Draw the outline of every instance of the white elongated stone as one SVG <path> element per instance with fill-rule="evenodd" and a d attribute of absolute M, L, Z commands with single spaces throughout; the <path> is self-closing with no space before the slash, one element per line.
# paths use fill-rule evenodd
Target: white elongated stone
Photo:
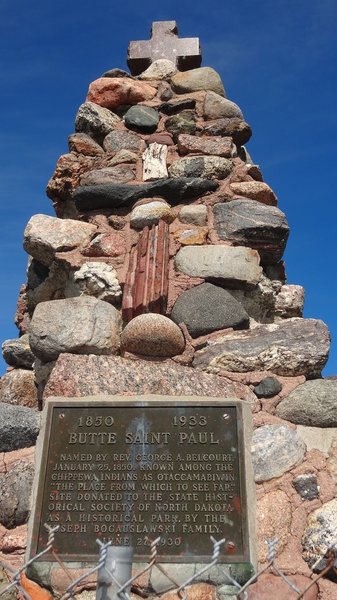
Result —
<path fill-rule="evenodd" d="M 167 167 L 166 163 L 167 159 L 167 146 L 155 142 L 150 144 L 143 154 L 143 180 L 147 181 L 164 178 L 168 177 Z"/>

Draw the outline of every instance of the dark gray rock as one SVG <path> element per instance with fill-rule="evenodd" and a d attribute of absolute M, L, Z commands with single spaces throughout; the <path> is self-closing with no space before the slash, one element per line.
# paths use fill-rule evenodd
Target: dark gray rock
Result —
<path fill-rule="evenodd" d="M 256 482 L 263 482 L 281 476 L 298 464 L 303 460 L 306 450 L 305 444 L 296 431 L 287 426 L 281 425 L 265 425 L 255 430 L 252 440 L 252 459 Z"/>
<path fill-rule="evenodd" d="M 26 334 L 21 337 L 16 339 L 12 339 L 4 341 L 2 345 L 2 351 L 4 359 L 8 365 L 18 368 L 32 369 L 33 364 L 34 360 L 34 356 L 31 351 L 29 343 L 29 336 L 30 335 Z"/>
<path fill-rule="evenodd" d="M 196 100 L 192 99 L 182 99 L 180 100 L 174 100 L 170 102 L 165 102 L 159 106 L 159 111 L 167 115 L 174 115 L 184 110 L 195 109 L 196 104 Z"/>
<path fill-rule="evenodd" d="M 172 320 L 179 324 L 184 322 L 191 336 L 196 337 L 207 334 L 214 331 L 230 327 L 237 329 L 243 329 L 249 327 L 249 318 L 246 312 L 240 304 L 233 298 L 229 292 L 219 287 L 209 283 L 205 283 L 192 288 L 182 293 L 177 300 L 173 308 L 171 316 Z"/>
<path fill-rule="evenodd" d="M 239 118 L 227 118 L 217 119 L 206 123 L 203 129 L 203 133 L 209 136 L 231 136 L 236 146 L 242 146 L 248 142 L 252 134 L 251 127 L 246 122 Z"/>
<path fill-rule="evenodd" d="M 289 227 L 284 213 L 274 206 L 269 206 L 253 200 L 242 198 L 226 203 L 219 203 L 214 206 L 214 212 L 215 224 L 218 235 L 221 240 L 228 240 L 257 249 L 260 255 L 262 263 L 270 264 L 278 262 L 281 258 L 283 254 L 289 234 Z"/>
<path fill-rule="evenodd" d="M 130 108 L 126 113 L 124 117 L 125 124 L 127 128 L 137 130 L 144 133 L 153 133 L 157 128 L 159 121 L 159 114 L 157 110 L 153 108 L 139 105 L 135 105 Z"/>
<path fill-rule="evenodd" d="M 40 414 L 32 409 L 21 406 L 12 405 L 0 402 L 0 452 L 7 452 L 32 446 L 35 444 L 37 436 L 39 432 L 40 422 Z"/>
<path fill-rule="evenodd" d="M 135 79 L 131 74 L 126 71 L 122 69 L 117 68 L 113 68 L 105 72 L 101 75 L 101 77 L 118 78 L 128 78 Z"/>
<path fill-rule="evenodd" d="M 136 185 L 120 184 L 110 184 L 91 186 L 79 186 L 75 191 L 73 196 L 76 206 L 80 211 L 93 210 L 101 208 L 113 208 L 126 205 L 128 206 L 143 198 L 160 197 L 169 200 L 171 205 L 179 204 L 183 200 L 187 200 L 199 197 L 205 194 L 209 191 L 215 191 L 218 186 L 217 182 L 198 178 L 176 178 L 174 179 L 159 180 L 149 183 Z"/>
<path fill-rule="evenodd" d="M 80 182 L 81 185 L 97 185 L 113 183 L 122 183 L 131 181 L 135 179 L 135 169 L 131 165 L 127 164 L 119 164 L 111 167 L 107 167 L 100 169 L 96 169 L 89 171 L 82 176 Z"/>
<path fill-rule="evenodd" d="M 105 138 L 103 144 L 105 151 L 110 152 L 118 152 L 122 150 L 129 150 L 133 152 L 141 152 L 145 147 L 144 141 L 136 133 L 132 133 L 128 131 L 123 131 L 117 130 L 108 134 Z"/>
<path fill-rule="evenodd" d="M 0 478 L 0 523 L 8 529 L 12 529 L 27 522 L 29 514 L 30 504 L 30 497 L 34 474 L 34 467 L 31 462 L 22 460 L 12 469 Z"/>
<path fill-rule="evenodd" d="M 295 478 L 292 483 L 296 491 L 301 497 L 304 500 L 311 500 L 315 499 L 319 497 L 319 491 L 317 483 L 317 475 L 311 474 L 306 474 L 300 475 Z"/>
<path fill-rule="evenodd" d="M 175 142 L 177 142 L 178 135 L 183 133 L 188 134 L 194 135 L 197 129 L 196 122 L 196 117 L 194 111 L 190 110 L 183 110 L 178 114 L 170 117 L 166 119 L 165 126 L 166 130 L 172 134 Z"/>
<path fill-rule="evenodd" d="M 317 379 L 318 380 L 308 381 L 294 389 L 286 399 L 281 402 L 277 407 L 276 412 L 277 416 L 294 423 L 302 425 L 320 427 L 337 427 L 337 380 Z M 307 340 L 304 336 L 305 344 L 308 344 Z"/>
<path fill-rule="evenodd" d="M 261 380 L 259 384 L 254 387 L 254 392 L 259 399 L 263 397 L 267 398 L 272 397 L 279 393 L 283 389 L 281 384 L 276 378 L 268 377 L 262 380 Z"/>
<path fill-rule="evenodd" d="M 229 159 L 217 156 L 196 156 L 194 157 L 185 157 L 175 161 L 171 165 L 168 170 L 171 177 L 201 177 L 209 179 L 224 179 L 232 172 L 233 164 Z"/>
<path fill-rule="evenodd" d="M 109 110 L 92 102 L 86 102 L 80 106 L 75 119 L 75 132 L 84 132 L 98 141 L 101 142 L 107 134 L 114 130 L 117 123 L 120 122 L 120 118 Z"/>
<path fill-rule="evenodd" d="M 330 345 L 330 335 L 327 327 L 321 320 L 293 318 L 277 324 L 261 325 L 249 331 L 236 331 L 227 335 L 203 349 L 196 352 L 193 363 L 194 367 L 221 374 L 222 371 L 243 372 L 267 370 L 283 376 L 293 376 L 304 375 L 308 378 L 318 377 L 328 358 Z M 291 420 L 291 402 L 289 398 L 293 393 L 287 399 L 279 404 L 277 410 L 277 415 L 287 420 Z M 334 406 L 334 420 L 330 426 L 336 426 L 336 400 Z M 308 425 L 313 423 L 305 421 L 303 416 L 301 421 L 293 421 Z M 287 410 L 281 409 L 286 401 Z M 328 410 L 331 416 L 332 411 L 330 406 Z M 322 426 L 318 420 L 315 425 Z M 319 411 L 314 409 L 315 414 Z"/>

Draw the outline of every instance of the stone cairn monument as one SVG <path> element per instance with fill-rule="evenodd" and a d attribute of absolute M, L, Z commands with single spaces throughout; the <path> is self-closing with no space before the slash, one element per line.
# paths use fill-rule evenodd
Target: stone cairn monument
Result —
<path fill-rule="evenodd" d="M 329 354 L 329 331 L 321 320 L 302 318 L 304 291 L 302 286 L 287 284 L 282 258 L 289 232 L 287 220 L 270 188 L 245 147 L 252 133 L 238 105 L 228 98 L 219 75 L 211 67 L 202 67 L 198 39 L 179 39 L 175 22 L 153 23 L 151 41 L 130 43 L 128 63 L 131 74 L 114 67 L 90 84 L 85 102 L 78 108 L 74 131 L 68 138 L 69 151 L 60 157 L 46 191 L 53 204 L 56 216 L 33 215 L 24 231 L 24 247 L 29 256 L 26 284 L 21 287 L 16 315 L 19 338 L 3 342 L 3 354 L 9 368 L 1 380 L 0 429 L 0 557 L 15 568 L 24 560 L 30 492 L 34 468 L 34 446 L 39 427 L 39 412 L 51 396 L 80 397 L 97 394 L 122 395 L 157 394 L 240 398 L 251 405 L 255 430 L 252 448 L 257 494 L 258 545 L 260 566 L 268 560 L 266 538 L 277 538 L 276 564 L 303 588 L 313 576 L 312 568 L 337 539 L 337 380 L 320 377 Z M 332 599 L 337 597 L 336 583 L 326 577 L 311 589 L 310 598 Z M 284 598 L 281 579 L 270 573 L 259 579 L 275 598 Z M 207 579 L 195 597 L 216 599 L 215 582 Z M 56 576 L 49 584 L 57 593 L 63 586 Z M 149 583 L 142 580 L 138 585 L 142 599 Z M 146 598 L 158 597 L 148 590 Z"/>

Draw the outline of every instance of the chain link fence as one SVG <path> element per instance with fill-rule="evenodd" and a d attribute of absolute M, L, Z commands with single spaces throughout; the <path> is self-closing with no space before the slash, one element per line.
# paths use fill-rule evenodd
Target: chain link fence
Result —
<path fill-rule="evenodd" d="M 99 549 L 98 563 L 76 579 L 71 581 L 65 592 L 60 600 L 68 600 L 75 597 L 77 591 L 83 590 L 83 582 L 94 574 L 100 572 L 104 569 L 104 581 L 113 584 L 113 595 L 107 596 L 110 600 L 131 600 L 129 591 L 137 579 L 153 568 L 159 569 L 174 586 L 177 596 L 182 600 L 188 600 L 188 587 L 194 583 L 200 583 L 200 577 L 218 563 L 221 547 L 225 543 L 225 539 L 217 540 L 211 536 L 211 542 L 213 546 L 213 552 L 209 562 L 191 577 L 182 584 L 175 582 L 171 575 L 167 574 L 164 567 L 157 562 L 157 554 L 160 537 L 150 542 L 150 552 L 148 564 L 140 571 L 123 583 L 118 577 L 117 561 L 113 561 L 111 566 L 107 567 L 107 557 L 111 542 L 105 544 L 96 539 Z M 237 600 L 250 600 L 249 589 L 251 585 L 257 581 L 262 574 L 269 572 L 281 577 L 290 589 L 298 595 L 293 600 L 302 600 L 306 592 L 324 576 L 331 573 L 337 576 L 337 544 L 330 547 L 324 556 L 319 559 L 312 569 L 319 572 L 304 589 L 300 589 L 292 583 L 286 575 L 275 565 L 276 551 L 278 542 L 276 538 L 272 540 L 266 540 L 268 547 L 268 563 L 242 586 L 229 573 L 225 566 L 221 566 L 228 582 L 235 590 Z M 45 549 L 23 565 L 17 572 L 4 562 L 0 561 L 0 565 L 8 574 L 11 580 L 0 592 L 0 597 L 16 588 L 26 600 L 33 600 L 22 585 L 21 576 L 31 564 L 50 553 L 69 576 L 67 568 L 57 556 L 53 548 L 56 533 L 59 527 L 51 527 L 46 524 L 48 532 L 48 539 Z"/>

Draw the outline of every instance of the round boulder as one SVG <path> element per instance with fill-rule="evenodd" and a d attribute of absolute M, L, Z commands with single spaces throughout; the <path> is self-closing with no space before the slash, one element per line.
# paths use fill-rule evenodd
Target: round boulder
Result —
<path fill-rule="evenodd" d="M 249 316 L 239 302 L 226 290 L 210 283 L 204 283 L 182 293 L 177 300 L 173 308 L 171 316 L 172 320 L 177 324 L 184 323 L 192 337 L 196 337 L 210 333 L 214 331 L 226 328 L 244 329 L 249 327 Z"/>
<path fill-rule="evenodd" d="M 157 110 L 151 107 L 136 105 L 138 106 L 132 106 L 126 113 L 124 118 L 126 127 L 133 130 L 134 129 L 141 132 L 146 133 L 153 133 L 157 128 L 159 120 L 159 114 Z"/>
<path fill-rule="evenodd" d="M 148 313 L 136 317 L 129 322 L 122 333 L 121 338 L 121 350 L 147 356 L 169 357 L 180 354 L 184 351 L 185 345 L 184 337 L 179 327 L 168 318 L 162 315 L 153 313 Z"/>
<path fill-rule="evenodd" d="M 161 200 L 154 200 L 154 201 L 136 206 L 132 211 L 130 217 L 130 226 L 136 229 L 142 229 L 146 226 L 152 227 L 151 226 L 158 223 L 160 219 L 164 220 L 165 222 L 170 223 L 174 220 L 175 216 L 173 211 L 167 203 Z"/>
<path fill-rule="evenodd" d="M 276 412 L 277 416 L 290 422 L 306 426 L 325 427 L 337 427 L 337 380 L 330 380 L 319 379 L 308 381 L 294 389 L 286 399 L 281 402 L 277 407 Z"/>

